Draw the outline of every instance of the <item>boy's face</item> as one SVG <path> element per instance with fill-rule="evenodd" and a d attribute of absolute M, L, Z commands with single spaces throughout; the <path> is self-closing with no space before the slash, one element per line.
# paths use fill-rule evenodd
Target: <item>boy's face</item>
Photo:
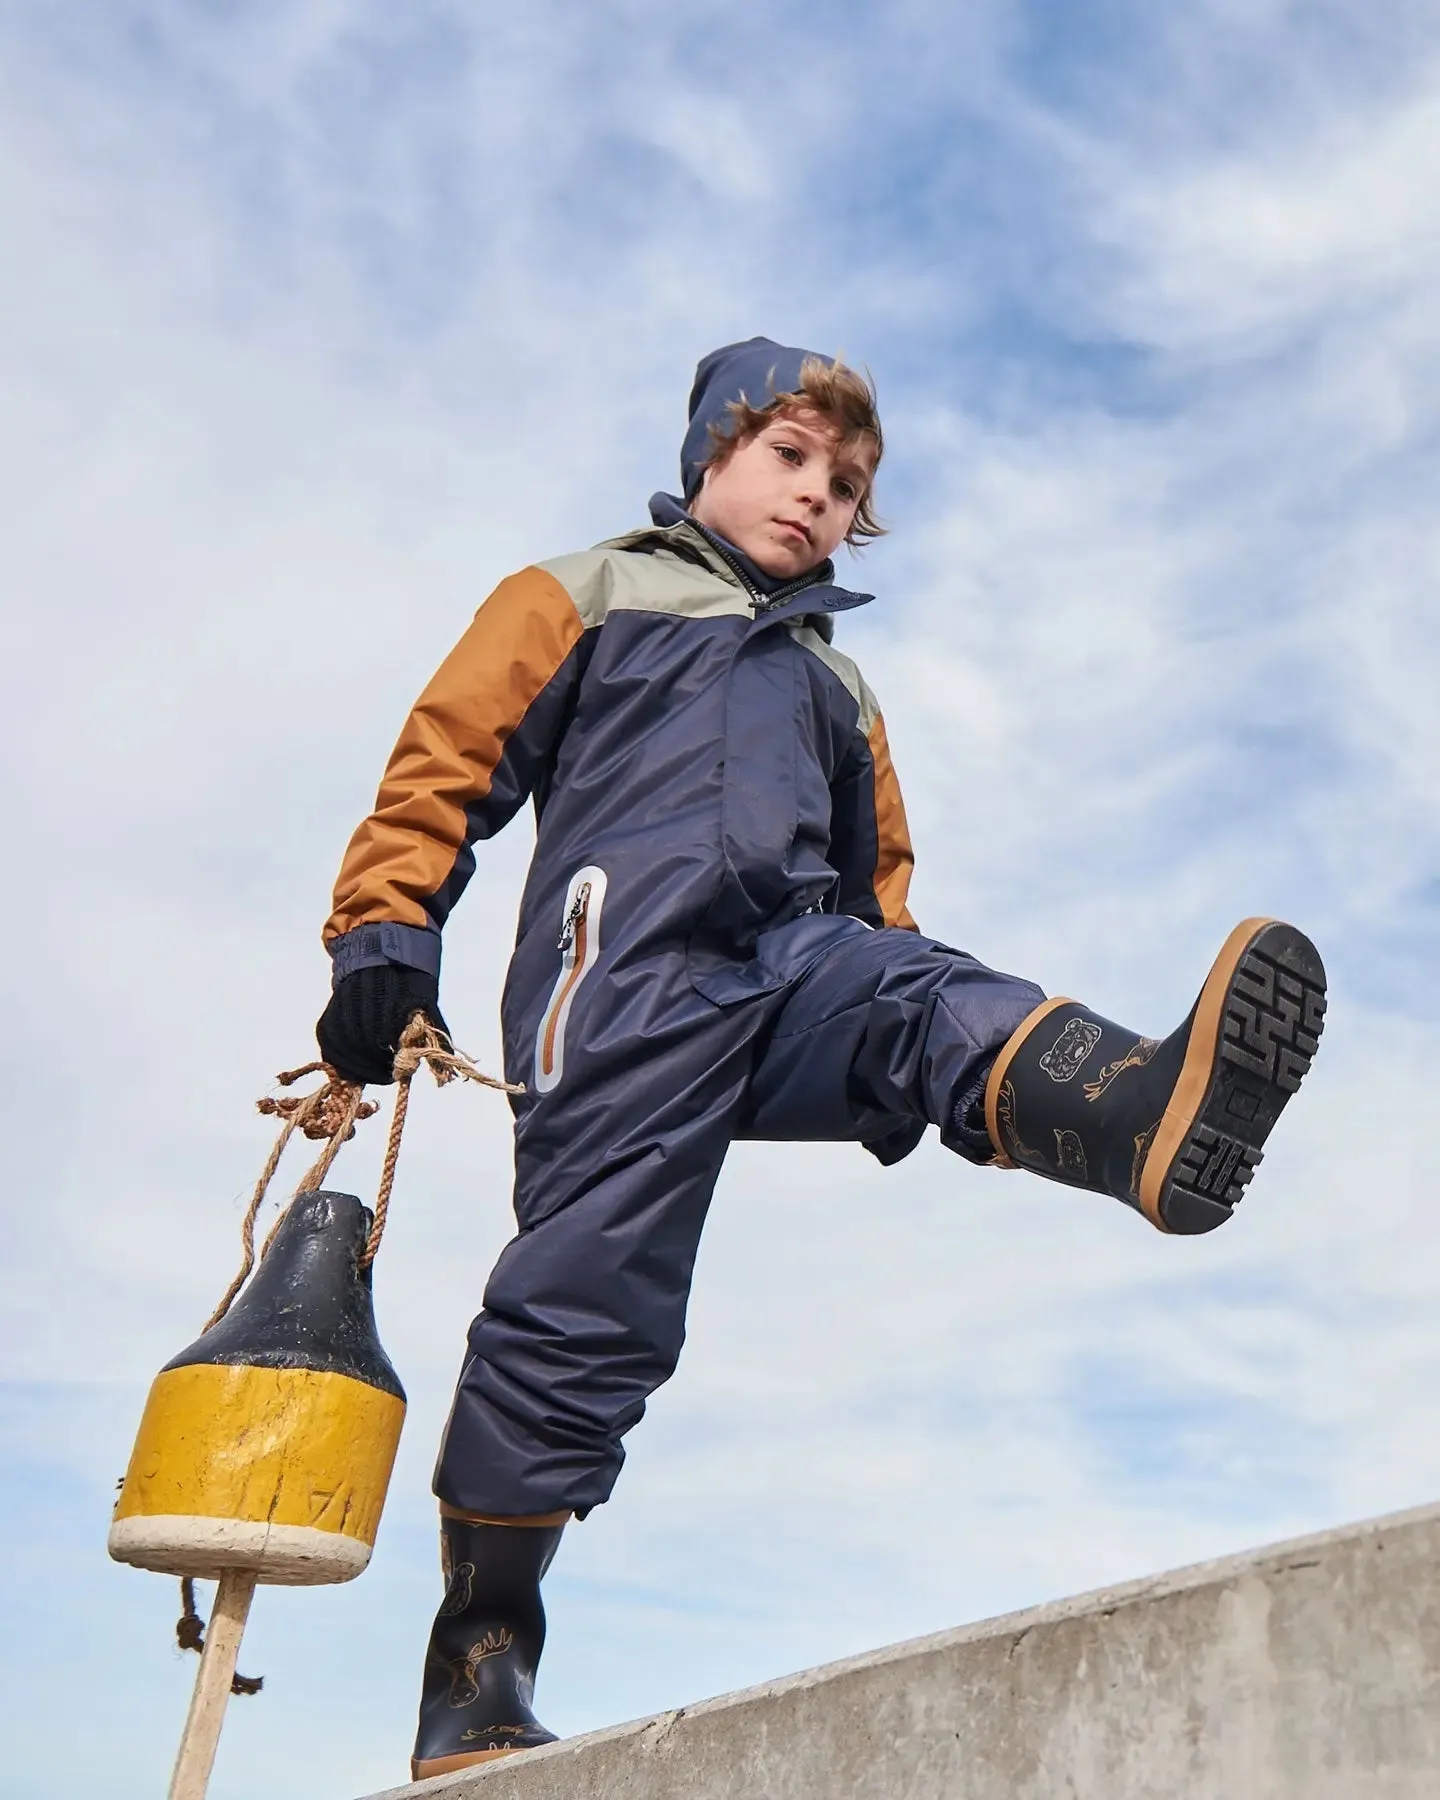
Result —
<path fill-rule="evenodd" d="M 830 557 L 846 537 L 873 473 L 873 450 L 867 440 L 845 447 L 835 423 L 818 412 L 798 410 L 778 415 L 755 435 L 740 442 L 722 463 L 709 466 L 690 508 L 693 517 L 731 542 L 768 575 L 777 579 L 798 578 Z"/>

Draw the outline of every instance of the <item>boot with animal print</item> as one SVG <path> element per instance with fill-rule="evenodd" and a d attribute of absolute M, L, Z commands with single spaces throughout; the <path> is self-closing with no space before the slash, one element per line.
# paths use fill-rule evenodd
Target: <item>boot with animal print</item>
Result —
<path fill-rule="evenodd" d="M 447 1516 L 441 1517 L 442 1559 L 448 1583 L 428 1644 L 412 1775 L 417 1780 L 461 1769 L 556 1740 L 531 1711 L 536 1670 L 545 1638 L 545 1617 L 539 1585 L 558 1547 L 567 1514 L 553 1520 L 507 1524 L 483 1523 Z"/>
<path fill-rule="evenodd" d="M 1325 974 L 1319 953 L 1297 929 L 1274 920 L 1250 919 L 1237 926 L 1224 945 L 1191 1012 L 1179 1029 L 1163 1039 L 1145 1037 L 1066 999 L 1049 1000 L 1026 1019 L 1000 1052 L 987 1080 L 986 1125 L 1001 1162 L 1121 1199 L 1166 1233 L 1205 1233 L 1228 1220 L 1262 1156 L 1262 1147 L 1289 1097 L 1298 1089 L 1316 1050 L 1325 1012 Z"/>

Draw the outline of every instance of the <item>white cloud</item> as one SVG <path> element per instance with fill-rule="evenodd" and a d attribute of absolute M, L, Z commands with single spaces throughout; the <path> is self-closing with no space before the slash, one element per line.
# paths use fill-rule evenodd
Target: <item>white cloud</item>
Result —
<path fill-rule="evenodd" d="M 1432 22 L 1401 81 L 1323 61 L 1303 9 L 1207 7 L 1181 58 L 1108 76 L 1114 108 L 1058 98 L 1010 6 L 973 8 L 960 46 L 928 8 L 895 9 L 895 36 L 788 31 L 784 178 L 776 176 L 775 115 L 732 75 L 755 19 L 416 9 L 334 3 L 213 15 L 145 7 L 108 41 L 13 26 L 0 178 L 7 336 L 0 349 L 9 832 L 5 1392 L 18 1482 L 10 1542 L 45 1547 L 53 1584 L 14 1558 L 14 1605 L 58 1658 L 76 1628 L 115 1675 L 74 1766 L 112 1774 L 118 1745 L 149 1793 L 182 1710 L 186 1669 L 167 1660 L 170 1587 L 102 1565 L 103 1507 L 149 1374 L 196 1329 L 230 1270 L 240 1206 L 268 1137 L 247 1107 L 274 1067 L 304 1055 L 325 972 L 314 940 L 336 860 L 412 693 L 494 578 L 525 560 L 622 529 L 671 471 L 691 362 L 709 344 L 756 330 L 843 347 L 880 374 L 896 471 L 881 501 L 900 529 L 863 567 L 883 601 L 846 634 L 882 697 L 921 845 L 917 909 L 930 930 L 1153 1029 L 1179 1019 L 1221 931 L 1249 908 L 1292 911 L 1317 933 L 1337 979 L 1331 1039 L 1237 1226 L 1199 1245 L 1162 1242 L 1104 1203 L 959 1166 L 933 1146 L 886 1175 L 844 1148 L 740 1147 L 716 1199 L 681 1372 L 637 1434 L 617 1501 L 571 1537 L 555 1575 L 545 1708 L 566 1730 L 1075 1587 L 1428 1496 L 1436 1154 L 1423 1129 L 1437 1038 L 1417 977 L 1436 930 L 1439 648 L 1431 596 L 1440 553 L 1425 463 L 1437 423 L 1426 158 L 1438 83 Z M 433 1576 L 427 1469 L 467 1319 L 505 1230 L 508 1151 L 501 1103 L 452 1091 L 420 1096 L 378 1284 L 383 1332 L 412 1393 L 412 1418 L 375 1569 L 353 1591 L 261 1597 L 250 1656 L 272 1688 L 231 1722 L 215 1792 L 358 1791 L 399 1775 Z M 520 823 L 485 858 L 447 948 L 447 1010 L 485 1061 L 528 834 Z M 51 1791 L 47 1661 L 7 1662 L 22 1793 Z M 1300 55 L 1306 87 L 1227 130 L 1233 65 L 1262 87 L 1279 43 Z M 1103 376 L 1064 388 L 1114 341 L 1142 360 L 1121 405 Z M 1003 338 L 1027 268 L 1039 345 Z M 341 1168 L 364 1192 L 378 1157 L 374 1128 Z M 846 191 L 879 191 L 894 187 L 857 223 Z M 1012 241 L 990 262 L 995 195 Z"/>

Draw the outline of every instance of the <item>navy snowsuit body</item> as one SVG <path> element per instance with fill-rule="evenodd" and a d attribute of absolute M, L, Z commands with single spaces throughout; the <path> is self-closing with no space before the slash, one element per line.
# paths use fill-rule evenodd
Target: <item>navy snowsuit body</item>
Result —
<path fill-rule="evenodd" d="M 656 525 L 502 582 L 418 702 L 393 754 L 375 809 L 351 840 L 327 933 L 336 975 L 384 959 L 437 970 L 441 929 L 473 868 L 473 848 L 533 799 L 539 828 L 502 1005 L 506 1075 L 526 1088 L 516 1099 L 516 1233 L 489 1278 L 435 1473 L 438 1497 L 461 1510 L 503 1517 L 586 1510 L 607 1499 L 623 1460 L 622 1439 L 677 1364 L 699 1234 L 728 1145 L 737 1138 L 861 1141 L 886 1163 L 906 1155 L 932 1123 L 951 1147 L 983 1161 L 965 1121 L 990 1058 L 1043 997 L 1038 989 L 919 934 L 904 907 L 912 856 L 879 710 L 853 663 L 831 645 L 833 617 L 869 598 L 835 587 L 828 563 L 803 583 L 759 593 L 740 558 L 669 503 Z"/>

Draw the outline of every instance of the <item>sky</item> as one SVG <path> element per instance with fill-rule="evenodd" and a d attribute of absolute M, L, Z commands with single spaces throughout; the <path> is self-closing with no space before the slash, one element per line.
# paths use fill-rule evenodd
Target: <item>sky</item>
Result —
<path fill-rule="evenodd" d="M 1440 422 L 1440 21 L 1423 0 L 985 0 L 940 4 L 530 3 L 0 0 L 0 573 L 7 838 L 0 1400 L 0 1706 L 6 1799 L 153 1796 L 166 1778 L 194 1670 L 173 1648 L 174 1583 L 106 1561 L 107 1514 L 152 1373 L 195 1335 L 235 1265 L 241 1207 L 271 1141 L 252 1101 L 309 1051 L 328 976 L 318 939 L 336 866 L 414 693 L 504 573 L 631 528 L 674 473 L 693 363 L 713 345 L 758 333 L 843 353 L 877 380 L 889 444 L 877 500 L 893 532 L 841 576 L 880 595 L 839 637 L 880 695 L 918 849 L 913 908 L 926 931 L 1155 1035 L 1178 1024 L 1229 926 L 1252 913 L 1291 916 L 1320 943 L 1333 984 L 1323 1053 L 1233 1224 L 1205 1240 L 1166 1240 L 1105 1200 L 958 1162 L 933 1142 L 888 1172 L 851 1147 L 737 1146 L 710 1214 L 681 1369 L 637 1430 L 615 1499 L 568 1535 L 550 1579 L 540 1716 L 567 1735 L 1018 1606 L 1435 1498 L 1440 1347 L 1433 975 L 1440 946 L 1440 515 L 1434 483 Z M 376 1288 L 381 1333 L 410 1393 L 410 1416 L 372 1568 L 350 1587 L 258 1594 L 241 1664 L 266 1690 L 231 1706 L 214 1799 L 349 1800 L 404 1778 L 423 1642 L 439 1591 L 429 1470 L 470 1316 L 509 1226 L 507 1111 L 493 1094 L 418 1091 Z M 462 1044 L 495 1065 L 498 995 L 532 828 L 521 818 L 487 852 L 447 935 L 444 1009 Z M 336 1167 L 339 1184 L 373 1193 L 381 1130 L 373 1123 Z"/>

